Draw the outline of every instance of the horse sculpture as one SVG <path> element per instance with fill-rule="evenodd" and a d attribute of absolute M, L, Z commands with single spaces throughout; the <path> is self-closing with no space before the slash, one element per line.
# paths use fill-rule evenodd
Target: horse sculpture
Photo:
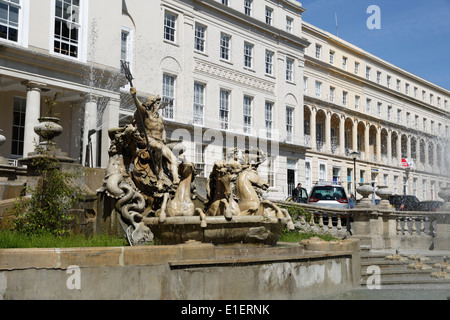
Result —
<path fill-rule="evenodd" d="M 185 161 L 184 158 L 178 166 L 178 173 L 180 178 L 180 182 L 173 197 L 170 197 L 169 194 L 165 194 L 163 203 L 161 207 L 160 217 L 160 221 L 168 216 L 170 217 L 179 216 L 188 216 L 199 215 L 200 217 L 202 227 L 206 227 L 206 222 L 205 215 L 200 208 L 195 208 L 192 198 L 193 197 L 192 190 L 192 182 L 195 175 L 195 171 L 193 163 Z"/>
<path fill-rule="evenodd" d="M 215 216 L 222 215 L 229 220 L 234 215 L 238 215 L 239 210 L 238 206 L 233 197 L 231 185 L 231 176 L 225 161 L 219 161 L 215 163 L 207 184 L 207 194 L 208 200 L 205 206 L 206 208 L 205 212 L 207 216 Z"/>

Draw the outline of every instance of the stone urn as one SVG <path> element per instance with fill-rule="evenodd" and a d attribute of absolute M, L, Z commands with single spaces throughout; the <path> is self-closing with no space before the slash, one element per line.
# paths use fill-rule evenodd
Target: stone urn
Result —
<path fill-rule="evenodd" d="M 63 130 L 62 126 L 58 124 L 58 123 L 60 119 L 55 117 L 42 117 L 37 120 L 39 120 L 39 124 L 34 127 L 34 131 L 41 137 L 41 142 L 42 140 L 46 141 L 50 141 L 61 134 L 62 134 Z"/>
<path fill-rule="evenodd" d="M 370 183 L 359 183 L 359 185 L 356 189 L 357 192 L 362 195 L 363 198 L 360 201 L 358 206 L 361 207 L 369 207 L 373 205 L 371 200 L 369 199 L 369 195 L 373 193 L 374 190 Z"/>
<path fill-rule="evenodd" d="M 378 206 L 379 207 L 382 209 L 392 209 L 392 207 L 390 204 L 388 199 L 392 192 L 388 187 L 389 186 L 378 186 L 377 190 L 375 192 L 377 196 L 381 198 L 381 200 Z"/>

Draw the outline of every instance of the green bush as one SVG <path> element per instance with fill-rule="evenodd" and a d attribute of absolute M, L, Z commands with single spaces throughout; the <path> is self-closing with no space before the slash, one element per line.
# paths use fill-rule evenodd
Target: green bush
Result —
<path fill-rule="evenodd" d="M 55 235 L 60 235 L 71 234 L 73 225 L 75 224 L 74 217 L 66 214 L 67 210 L 71 208 L 82 198 L 83 194 L 79 188 L 71 182 L 75 177 L 74 173 L 60 171 L 57 165 L 58 161 L 54 158 L 47 156 L 42 156 L 33 160 L 32 165 L 36 167 L 37 173 L 41 178 L 38 183 L 36 188 L 31 190 L 31 198 L 19 198 L 12 210 L 16 217 L 13 226 L 13 230 L 27 234 L 49 233 Z"/>

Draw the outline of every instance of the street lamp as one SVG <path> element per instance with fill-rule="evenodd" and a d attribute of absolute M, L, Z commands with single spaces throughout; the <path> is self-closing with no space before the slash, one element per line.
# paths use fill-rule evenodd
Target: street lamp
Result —
<path fill-rule="evenodd" d="M 361 154 L 359 152 L 353 151 L 351 154 L 352 159 L 353 157 L 354 165 L 354 189 L 353 187 L 354 191 L 353 193 L 354 195 L 356 200 L 356 161 L 357 157 Z"/>

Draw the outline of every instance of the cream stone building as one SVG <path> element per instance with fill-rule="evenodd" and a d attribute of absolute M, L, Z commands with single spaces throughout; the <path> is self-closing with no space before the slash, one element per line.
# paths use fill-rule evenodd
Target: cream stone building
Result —
<path fill-rule="evenodd" d="M 449 144 L 449 114 L 450 92 L 374 56 L 328 33 L 302 21 L 303 6 L 295 0 L 125 0 L 121 1 L 91 0 L 0 0 L 0 99 L 3 116 L 0 122 L 6 141 L 0 148 L 0 155 L 15 163 L 34 149 L 34 126 L 46 112 L 44 99 L 59 92 L 57 109 L 64 132 L 57 140 L 58 145 L 81 164 L 92 157 L 94 166 L 105 167 L 108 160 L 108 129 L 129 122 L 135 107 L 119 61 L 128 60 L 139 98 L 143 99 L 151 95 L 160 95 L 167 105 L 161 112 L 165 120 L 168 140 L 183 140 L 186 157 L 195 163 L 200 176 L 208 176 L 214 161 L 225 158 L 229 148 L 261 148 L 268 154 L 268 159 L 260 168 L 260 172 L 270 183 L 268 195 L 274 199 L 285 199 L 298 182 L 309 188 L 319 179 L 341 181 L 351 193 L 355 184 L 354 162 L 350 152 L 359 151 L 356 167 L 356 180 L 389 185 L 394 193 L 403 193 L 406 174 L 402 159 L 413 163 L 406 185 L 408 194 L 416 194 L 421 200 L 436 199 L 440 187 L 449 181 L 449 158 L 445 151 Z M 88 143 L 92 145 L 92 155 L 86 152 Z"/>
<path fill-rule="evenodd" d="M 304 103 L 305 135 L 311 148 L 306 152 L 305 163 L 305 180 L 308 187 L 311 181 L 322 179 L 334 180 L 346 185 L 349 192 L 353 192 L 355 182 L 375 182 L 379 185 L 388 185 L 394 194 L 414 194 L 421 200 L 436 200 L 438 191 L 449 182 L 450 172 L 450 158 L 446 150 L 448 150 L 450 133 L 449 129 L 450 95 L 449 91 L 397 67 L 333 35 L 307 23 L 303 23 L 303 34 L 311 44 L 305 52 L 304 87 Z M 356 162 L 356 172 L 351 152 L 359 152 Z M 408 169 L 404 166 L 405 162 L 411 165 Z"/>

